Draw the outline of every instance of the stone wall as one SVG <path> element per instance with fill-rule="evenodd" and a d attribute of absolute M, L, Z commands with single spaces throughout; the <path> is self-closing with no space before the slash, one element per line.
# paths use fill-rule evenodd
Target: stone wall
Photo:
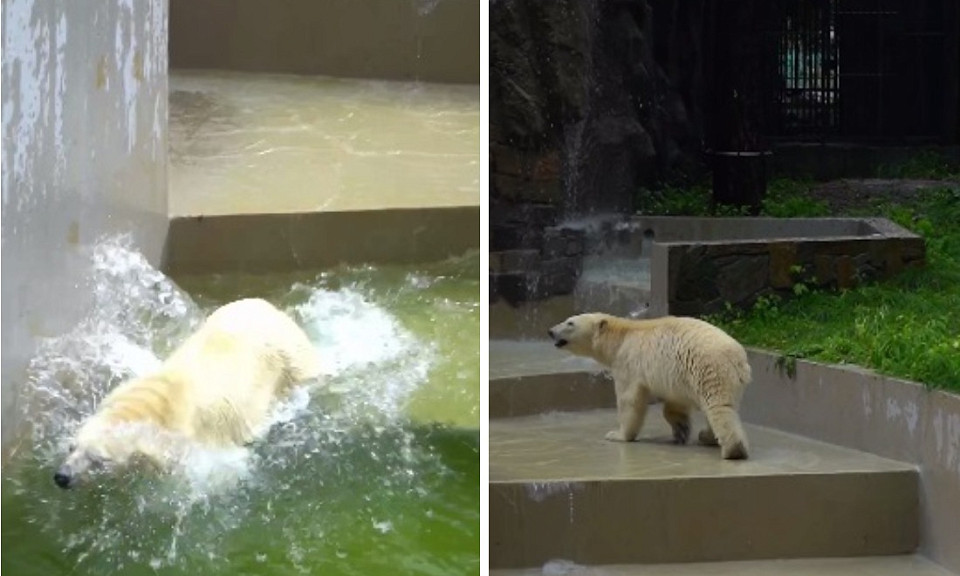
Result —
<path fill-rule="evenodd" d="M 514 306 L 522 302 L 573 293 L 579 275 L 585 250 L 585 235 L 583 230 L 577 230 L 557 225 L 558 210 L 555 206 L 531 204 L 508 207 L 502 204 L 491 203 L 491 247 L 489 268 L 491 304 L 502 300 Z"/>
<path fill-rule="evenodd" d="M 166 232 L 167 5 L 165 0 L 102 1 L 98 0 L 4 0 L 2 7 L 3 36 L 2 65 L 3 122 L 2 299 L 2 437 L 4 457 L 12 447 L 18 419 L 17 396 L 25 380 L 25 367 L 39 338 L 65 333 L 79 318 L 90 301 L 90 288 L 82 284 L 86 262 L 79 250 L 107 233 L 129 231 L 152 264 L 159 265 Z"/>
<path fill-rule="evenodd" d="M 922 266 L 925 261 L 925 245 L 923 239 L 887 222 L 890 226 L 882 237 L 799 238 L 752 241 L 678 242 L 655 243 L 652 250 L 651 273 L 652 277 L 651 316 L 666 314 L 696 316 L 722 311 L 728 304 L 742 308 L 750 307 L 761 297 L 777 294 L 791 296 L 800 284 L 808 288 L 844 289 L 853 287 L 861 282 L 890 278 L 908 267 Z"/>
<path fill-rule="evenodd" d="M 730 305 L 749 308 L 761 297 L 773 295 L 789 296 L 804 288 L 849 289 L 862 282 L 890 278 L 908 267 L 922 266 L 926 260 L 924 239 L 883 218 L 835 218 L 813 219 L 657 217 L 601 217 L 575 223 L 557 223 L 557 208 L 547 205 L 505 206 L 494 203 L 491 232 L 491 302 L 505 301 L 514 306 L 580 291 L 583 264 L 611 257 L 640 276 L 642 270 L 649 269 L 649 290 L 643 286 L 644 300 L 649 300 L 648 317 L 668 314 L 696 316 L 718 312 Z M 623 308 L 642 309 L 644 302 L 615 302 L 616 290 L 587 298 L 590 308 L 618 313 Z M 603 284 L 605 276 L 591 277 L 592 284 Z"/>

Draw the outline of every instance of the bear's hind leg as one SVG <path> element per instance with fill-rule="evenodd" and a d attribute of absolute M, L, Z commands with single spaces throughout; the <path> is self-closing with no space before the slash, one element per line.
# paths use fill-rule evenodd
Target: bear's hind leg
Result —
<path fill-rule="evenodd" d="M 635 392 L 630 393 L 618 394 L 617 398 L 619 429 L 608 432 L 605 437 L 609 441 L 628 442 L 635 441 L 644 421 L 648 405 L 649 395 L 647 389 L 641 388 Z"/>
<path fill-rule="evenodd" d="M 704 411 L 712 431 L 721 448 L 721 456 L 725 459 L 746 459 L 748 455 L 748 443 L 739 417 L 735 409 L 727 404 L 719 406 L 710 406 Z"/>
<path fill-rule="evenodd" d="M 672 427 L 674 443 L 683 445 L 687 443 L 690 432 L 690 419 L 688 411 L 683 405 L 674 403 L 669 401 L 664 401 L 663 411 L 663 415 L 665 419 Z"/>

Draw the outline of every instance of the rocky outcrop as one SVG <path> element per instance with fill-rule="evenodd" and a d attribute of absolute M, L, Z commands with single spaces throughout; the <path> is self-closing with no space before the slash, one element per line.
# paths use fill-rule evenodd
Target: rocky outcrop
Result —
<path fill-rule="evenodd" d="M 495 0 L 490 7 L 491 170 L 493 197 L 505 202 L 547 202 L 559 207 L 562 214 L 629 209 L 638 190 L 698 161 L 701 138 L 701 55 L 702 0 L 676 2 L 669 0 Z"/>

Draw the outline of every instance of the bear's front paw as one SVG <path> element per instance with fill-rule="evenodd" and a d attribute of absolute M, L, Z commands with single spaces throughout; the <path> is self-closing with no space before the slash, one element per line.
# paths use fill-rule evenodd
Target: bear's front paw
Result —
<path fill-rule="evenodd" d="M 620 430 L 612 430 L 606 434 L 605 439 L 609 441 L 620 442 L 625 442 L 629 441 L 623 434 Z"/>

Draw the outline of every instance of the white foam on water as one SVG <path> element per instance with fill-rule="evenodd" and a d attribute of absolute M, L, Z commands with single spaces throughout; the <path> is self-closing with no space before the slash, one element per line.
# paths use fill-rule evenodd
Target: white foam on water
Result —
<path fill-rule="evenodd" d="M 296 307 L 306 330 L 314 339 L 322 355 L 324 368 L 330 376 L 338 376 L 350 370 L 360 370 L 397 359 L 407 351 L 410 337 L 394 318 L 381 308 L 367 301 L 361 293 L 348 288 L 338 291 L 317 289 L 306 303 Z"/>
<path fill-rule="evenodd" d="M 295 307 L 292 311 L 316 344 L 332 390 L 349 396 L 355 411 L 372 413 L 388 420 L 396 420 L 401 414 L 405 401 L 416 388 L 425 382 L 434 359 L 434 349 L 430 343 L 421 342 L 392 315 L 369 299 L 356 287 L 345 287 L 335 291 L 319 288 L 315 289 L 307 301 Z"/>

